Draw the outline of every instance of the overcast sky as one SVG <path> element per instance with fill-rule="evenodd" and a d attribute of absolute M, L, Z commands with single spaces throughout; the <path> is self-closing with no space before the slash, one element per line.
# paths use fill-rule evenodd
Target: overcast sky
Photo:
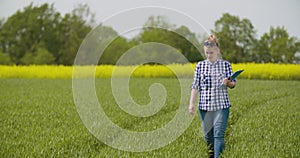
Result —
<path fill-rule="evenodd" d="M 130 25 L 130 23 L 140 23 L 141 26 L 147 19 L 141 15 L 144 14 L 155 14 L 156 11 L 167 9 L 168 16 L 172 16 L 170 22 L 171 23 L 176 23 L 176 25 L 184 25 L 192 19 L 202 26 L 204 31 L 214 29 L 214 22 L 220 18 L 222 14 L 227 12 L 238 17 L 249 19 L 254 26 L 255 30 L 257 30 L 257 35 L 260 36 L 264 33 L 269 32 L 271 26 L 284 26 L 288 32 L 290 36 L 295 36 L 300 39 L 300 0 L 104 0 L 26 0 L 0 0 L 0 18 L 6 18 L 33 2 L 33 4 L 38 5 L 45 3 L 54 3 L 54 7 L 63 14 L 69 12 L 80 3 L 84 4 L 84 3 L 88 4 L 92 12 L 96 13 L 96 21 L 98 22 L 109 21 L 109 19 L 113 19 L 115 26 L 111 26 L 118 31 L 123 30 L 120 28 L 115 28 L 124 25 Z M 158 9 L 143 9 L 148 13 L 143 13 L 142 7 L 153 6 L 160 8 Z M 185 14 L 187 19 L 181 17 L 180 19 L 179 14 Z M 131 13 L 130 10 L 134 10 L 134 8 L 141 8 Z M 138 19 L 140 14 L 143 19 Z M 125 15 L 127 16 L 121 16 L 121 14 Z M 131 14 L 125 14 L 129 12 Z M 161 13 L 164 14 L 163 10 Z"/>

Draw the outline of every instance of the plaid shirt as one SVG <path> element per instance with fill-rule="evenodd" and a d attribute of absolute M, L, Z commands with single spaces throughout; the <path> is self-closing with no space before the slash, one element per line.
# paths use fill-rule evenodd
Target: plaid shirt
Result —
<path fill-rule="evenodd" d="M 212 63 L 207 60 L 202 61 L 198 62 L 194 72 L 194 79 L 193 83 L 191 87 L 192 89 L 196 89 L 199 91 L 200 95 L 199 105 L 199 109 L 204 110 L 211 111 L 215 111 L 220 109 L 229 108 L 231 105 L 229 101 L 228 95 L 227 86 L 223 85 L 222 83 L 223 79 L 232 75 L 233 74 L 231 65 L 228 61 L 220 60 L 215 61 L 217 62 Z M 235 79 L 234 82 L 236 82 Z"/>

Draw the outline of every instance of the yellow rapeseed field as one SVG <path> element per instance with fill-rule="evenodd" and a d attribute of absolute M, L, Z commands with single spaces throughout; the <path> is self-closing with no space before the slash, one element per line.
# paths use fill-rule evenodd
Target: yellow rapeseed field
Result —
<path fill-rule="evenodd" d="M 246 63 L 242 63 L 240 64 L 232 64 L 233 70 L 236 71 L 240 69 L 244 69 L 245 71 L 241 74 L 241 78 L 252 79 L 261 79 L 280 80 L 300 80 L 300 65 L 294 64 L 274 64 L 270 63 L 264 64 Z"/>
<path fill-rule="evenodd" d="M 71 78 L 92 77 L 99 78 L 122 77 L 193 77 L 193 71 L 195 67 L 196 63 L 188 64 L 152 65 L 124 66 L 103 65 L 97 66 L 68 66 L 56 65 L 58 66 L 50 65 L 42 65 L 20 66 L 10 66 L 0 65 L 0 78 L 49 78 L 53 79 L 60 78 Z M 233 70 L 236 71 L 240 69 L 244 69 L 245 71 L 238 78 L 253 79 L 259 79 L 282 80 L 300 80 L 300 65 L 294 64 L 274 64 L 270 63 L 266 64 L 246 63 L 242 63 L 238 64 L 232 64 Z"/>

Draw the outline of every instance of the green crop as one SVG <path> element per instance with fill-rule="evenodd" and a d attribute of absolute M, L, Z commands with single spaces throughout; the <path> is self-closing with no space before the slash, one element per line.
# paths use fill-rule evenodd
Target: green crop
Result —
<path fill-rule="evenodd" d="M 199 117 L 197 113 L 189 128 L 177 139 L 164 147 L 147 152 L 131 152 L 115 149 L 98 140 L 86 129 L 79 116 L 74 104 L 72 92 L 72 79 L 0 79 L 0 157 L 181 157 L 207 157 L 205 144 Z M 226 133 L 226 149 L 223 154 L 227 158 L 244 157 L 300 157 L 300 118 L 299 81 L 284 81 L 250 80 L 238 79 L 236 88 L 229 91 L 230 100 L 232 104 L 228 127 Z M 122 128 L 133 131 L 145 132 L 161 128 L 172 119 L 178 106 L 184 106 L 188 107 L 188 103 L 192 79 L 185 79 L 184 84 L 179 86 L 177 78 L 131 78 L 129 84 L 131 97 L 141 106 L 146 104 L 150 101 L 149 88 L 153 83 L 161 83 L 167 92 L 166 104 L 159 112 L 152 116 L 143 118 L 130 115 L 120 109 L 113 96 L 111 89 L 111 79 L 95 79 L 95 88 L 98 99 L 108 117 L 116 124 Z M 180 89 L 182 85 L 184 94 L 184 104 L 180 105 Z"/>

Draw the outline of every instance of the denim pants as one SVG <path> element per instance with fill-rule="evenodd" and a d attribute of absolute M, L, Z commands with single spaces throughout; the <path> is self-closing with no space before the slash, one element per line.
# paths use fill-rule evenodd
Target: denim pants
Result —
<path fill-rule="evenodd" d="M 225 136 L 225 132 L 227 125 L 229 114 L 229 108 L 225 108 L 227 109 L 223 109 L 216 111 L 207 111 L 201 110 L 199 109 L 200 116 L 202 123 L 203 130 L 204 132 L 205 140 L 210 147 L 214 152 L 214 157 L 217 158 L 222 152 L 225 147 L 224 136 Z"/>

